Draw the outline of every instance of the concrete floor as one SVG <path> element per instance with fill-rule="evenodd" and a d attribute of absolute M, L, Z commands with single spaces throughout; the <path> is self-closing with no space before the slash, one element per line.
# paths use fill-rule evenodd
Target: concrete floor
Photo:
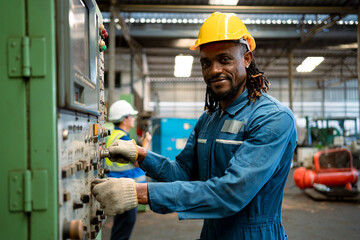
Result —
<path fill-rule="evenodd" d="M 315 201 L 310 198 L 299 189 L 295 185 L 292 178 L 294 170 L 291 170 L 285 189 L 283 204 L 283 224 L 286 232 L 290 240 L 305 240 L 303 239 L 331 240 L 360 239 L 360 202 L 320 201 Z M 139 212 L 137 216 L 137 220 L 130 240 L 187 240 L 194 240 L 199 238 L 202 224 L 202 220 L 189 220 L 179 221 L 176 213 L 164 215 L 154 213 L 150 210 L 145 212 Z M 110 230 L 112 226 L 112 218 L 108 218 L 102 230 L 102 240 L 106 240 L 110 239 Z"/>

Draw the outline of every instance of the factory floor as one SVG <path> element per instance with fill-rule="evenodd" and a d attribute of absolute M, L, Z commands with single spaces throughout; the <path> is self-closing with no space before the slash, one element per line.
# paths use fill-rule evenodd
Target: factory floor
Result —
<path fill-rule="evenodd" d="M 284 229 L 290 240 L 294 240 L 315 239 L 319 240 L 360 239 L 360 202 L 348 201 L 316 201 L 310 198 L 297 187 L 295 185 L 292 178 L 294 169 L 292 169 L 285 187 L 282 216 Z M 139 212 L 137 216 L 137 221 L 130 240 L 194 240 L 199 238 L 202 224 L 202 220 L 189 220 L 179 221 L 176 213 L 164 215 L 154 213 L 150 210 L 143 212 Z M 112 218 L 108 218 L 102 230 L 102 240 L 110 240 L 110 232 L 112 225 Z"/>

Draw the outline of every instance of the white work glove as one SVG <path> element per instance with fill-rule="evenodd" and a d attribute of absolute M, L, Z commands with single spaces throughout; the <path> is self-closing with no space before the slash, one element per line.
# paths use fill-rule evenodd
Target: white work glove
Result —
<path fill-rule="evenodd" d="M 93 180 L 92 185 L 92 193 L 96 198 L 97 201 L 100 202 L 100 205 L 106 215 L 112 215 L 121 214 L 129 210 L 136 208 L 138 204 L 137 197 L 135 182 L 133 179 L 127 178 L 107 178 L 105 179 L 97 179 Z"/>
<path fill-rule="evenodd" d="M 135 163 L 138 157 L 138 153 L 137 146 L 135 140 L 116 140 L 115 142 L 111 144 L 108 148 L 110 156 L 108 158 L 113 162 L 124 163 L 128 163 L 130 162 Z"/>

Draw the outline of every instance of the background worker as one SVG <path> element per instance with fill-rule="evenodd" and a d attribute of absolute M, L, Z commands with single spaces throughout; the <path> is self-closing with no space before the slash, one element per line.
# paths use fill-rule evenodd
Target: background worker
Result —
<path fill-rule="evenodd" d="M 255 41 L 246 28 L 242 21 L 233 14 L 214 13 L 202 24 L 197 41 L 191 49 L 200 49 L 200 61 L 206 88 L 205 112 L 201 115 L 182 152 L 173 161 L 137 146 L 133 142 L 117 141 L 108 148 L 111 161 L 136 162 L 151 176 L 159 182 L 149 183 L 135 183 L 122 178 L 118 179 L 95 180 L 92 192 L 100 203 L 106 214 L 118 213 L 134 207 L 138 203 L 149 203 L 153 212 L 164 213 L 177 212 L 179 219 L 205 219 L 201 234 L 201 239 L 287 239 L 281 220 L 281 209 L 284 187 L 289 172 L 293 154 L 297 141 L 294 116 L 290 110 L 268 94 L 269 81 L 257 67 L 252 52 L 255 48 Z"/>
<path fill-rule="evenodd" d="M 108 138 L 105 146 L 108 147 L 115 141 L 120 139 L 126 141 L 134 141 L 129 137 L 129 132 L 135 125 L 135 117 L 138 112 L 134 110 L 132 106 L 126 100 L 119 100 L 112 104 L 109 110 L 109 121 L 114 122 L 114 129 Z M 137 208 L 135 208 L 121 214 L 115 215 L 111 234 L 111 240 L 122 240 L 129 239 L 136 220 Z M 142 183 L 146 183 L 146 177 L 144 171 L 139 168 L 137 164 L 129 163 L 120 163 L 112 162 L 106 157 L 106 166 L 111 172 L 106 176 L 116 178 L 131 178 L 135 180 L 135 182 Z M 143 140 L 143 147 L 147 148 L 151 140 L 151 136 L 148 132 L 146 136 Z"/>

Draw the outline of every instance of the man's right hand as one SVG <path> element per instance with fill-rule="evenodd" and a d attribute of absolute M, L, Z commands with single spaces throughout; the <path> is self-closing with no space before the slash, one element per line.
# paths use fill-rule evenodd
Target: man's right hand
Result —
<path fill-rule="evenodd" d="M 137 146 L 134 140 L 117 140 L 113 143 L 107 148 L 110 156 L 108 158 L 113 162 L 123 163 L 127 163 L 132 162 L 130 163 L 135 163 L 138 157 L 138 153 Z"/>
<path fill-rule="evenodd" d="M 92 193 L 96 198 L 97 201 L 100 202 L 100 205 L 106 215 L 113 215 L 120 214 L 131 209 L 135 208 L 138 204 L 136 188 L 135 181 L 129 178 L 107 178 L 105 179 L 94 179 L 92 182 Z"/>

